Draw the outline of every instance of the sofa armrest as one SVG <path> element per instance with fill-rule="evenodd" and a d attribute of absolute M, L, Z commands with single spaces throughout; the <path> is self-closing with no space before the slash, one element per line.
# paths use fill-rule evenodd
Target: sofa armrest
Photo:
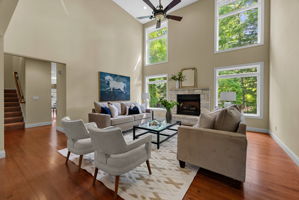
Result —
<path fill-rule="evenodd" d="M 140 138 L 131 142 L 127 144 L 127 151 L 130 151 L 139 147 L 140 146 L 145 144 L 145 146 L 148 156 L 149 159 L 151 155 L 151 146 L 152 136 L 150 135 L 148 135 L 142 138 Z"/>
<path fill-rule="evenodd" d="M 247 126 L 245 122 L 240 122 L 239 125 L 237 132 L 238 133 L 240 133 L 245 135 L 247 130 Z"/>
<path fill-rule="evenodd" d="M 88 114 L 89 122 L 95 122 L 97 124 L 98 128 L 105 128 L 111 126 L 111 116 L 106 114 L 94 113 L 90 113 Z"/>
<path fill-rule="evenodd" d="M 152 109 L 146 109 L 146 113 L 150 113 L 151 114 L 151 118 L 154 119 L 154 113 Z"/>
<path fill-rule="evenodd" d="M 204 168 L 230 177 L 237 180 L 241 181 L 245 181 L 246 164 L 247 142 L 246 134 L 208 129 L 207 129 L 182 126 L 178 128 L 178 151 L 177 156 L 178 160 L 187 162 Z"/>

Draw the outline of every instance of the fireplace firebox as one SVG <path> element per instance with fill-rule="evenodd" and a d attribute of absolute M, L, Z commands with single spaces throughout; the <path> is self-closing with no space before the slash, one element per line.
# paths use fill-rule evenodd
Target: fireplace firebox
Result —
<path fill-rule="evenodd" d="M 200 94 L 186 94 L 182 95 L 178 94 L 177 97 L 177 103 L 178 101 L 177 110 L 177 114 L 190 115 L 199 116 L 201 112 L 201 101 Z"/>

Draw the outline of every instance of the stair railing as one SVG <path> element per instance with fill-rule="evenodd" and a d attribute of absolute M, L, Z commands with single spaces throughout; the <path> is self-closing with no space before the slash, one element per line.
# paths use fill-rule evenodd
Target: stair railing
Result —
<path fill-rule="evenodd" d="M 19 99 L 19 103 L 24 104 L 25 104 L 25 100 L 22 89 L 20 83 L 18 72 L 14 72 L 14 76 L 17 92 L 17 94 Z"/>

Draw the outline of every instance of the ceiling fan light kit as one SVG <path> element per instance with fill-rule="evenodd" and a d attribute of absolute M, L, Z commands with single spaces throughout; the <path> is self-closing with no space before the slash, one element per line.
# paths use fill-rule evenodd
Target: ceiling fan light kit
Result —
<path fill-rule="evenodd" d="M 167 15 L 167 12 L 181 2 L 181 0 L 173 0 L 164 10 L 164 8 L 161 3 L 161 0 L 159 0 L 159 4 L 156 8 L 150 1 L 151 0 L 142 0 L 153 10 L 152 15 L 148 16 L 137 17 L 139 18 L 137 19 L 147 19 L 145 18 L 151 19 L 155 19 L 157 20 L 156 27 L 157 29 L 161 27 L 161 22 L 165 19 L 169 19 L 179 21 L 181 21 L 183 17 L 171 15 Z"/>

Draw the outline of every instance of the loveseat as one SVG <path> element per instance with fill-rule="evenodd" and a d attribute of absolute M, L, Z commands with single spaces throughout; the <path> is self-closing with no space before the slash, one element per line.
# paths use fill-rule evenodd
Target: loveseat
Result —
<path fill-rule="evenodd" d="M 182 126 L 178 128 L 178 146 L 177 159 L 179 160 L 181 168 L 185 168 L 185 162 L 198 166 L 234 179 L 241 182 L 245 182 L 246 168 L 247 140 L 246 133 L 246 125 L 242 116 L 241 118 L 236 108 L 232 107 L 223 110 L 207 114 L 203 113 L 201 115 L 198 124 L 193 127 Z"/>
<path fill-rule="evenodd" d="M 133 105 L 131 104 L 138 105 L 138 103 L 132 102 L 114 102 L 110 104 L 112 104 L 116 107 L 117 107 L 119 111 L 119 115 L 117 117 L 113 117 L 110 115 L 101 113 L 100 108 L 103 107 L 108 107 L 108 103 L 104 102 L 106 103 L 95 102 L 95 107 L 92 111 L 92 112 L 88 114 L 89 120 L 89 122 L 95 122 L 99 128 L 105 128 L 111 126 L 120 127 L 123 132 L 126 131 L 133 129 L 133 126 L 141 124 L 151 120 L 152 118 L 152 111 L 148 109 L 145 109 L 143 113 L 138 114 L 128 115 L 127 112 L 127 107 Z"/>

